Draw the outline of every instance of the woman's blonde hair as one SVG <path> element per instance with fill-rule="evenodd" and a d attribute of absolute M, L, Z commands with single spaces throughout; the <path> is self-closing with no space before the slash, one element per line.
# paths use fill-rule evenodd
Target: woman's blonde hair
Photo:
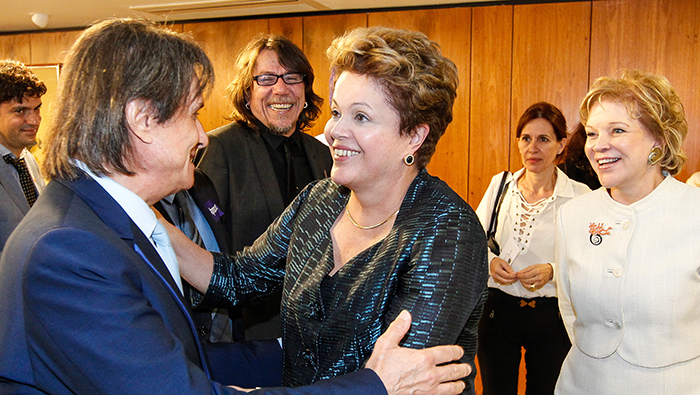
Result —
<path fill-rule="evenodd" d="M 651 132 L 655 139 L 662 143 L 662 158 L 659 162 L 661 169 L 666 171 L 672 175 L 678 174 L 686 160 L 686 156 L 681 147 L 687 134 L 688 128 L 683 105 L 678 95 L 665 77 L 650 73 L 644 73 L 638 70 L 624 70 L 620 78 L 602 77 L 596 79 L 581 105 L 580 110 L 581 123 L 586 124 L 592 106 L 603 101 L 610 101 L 620 103 L 625 106 L 630 117 L 639 121 Z"/>

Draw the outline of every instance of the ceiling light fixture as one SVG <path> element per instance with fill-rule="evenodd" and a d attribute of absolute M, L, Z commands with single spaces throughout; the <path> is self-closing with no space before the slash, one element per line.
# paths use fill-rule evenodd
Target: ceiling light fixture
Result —
<path fill-rule="evenodd" d="M 31 19 L 34 24 L 38 27 L 42 29 L 46 27 L 48 23 L 49 15 L 40 13 L 35 13 L 31 14 Z"/>

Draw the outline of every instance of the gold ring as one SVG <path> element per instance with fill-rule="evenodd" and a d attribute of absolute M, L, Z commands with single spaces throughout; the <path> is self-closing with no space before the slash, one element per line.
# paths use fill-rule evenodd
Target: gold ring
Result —
<path fill-rule="evenodd" d="M 534 283 L 529 286 L 530 291 L 534 291 L 536 290 L 536 286 Z"/>

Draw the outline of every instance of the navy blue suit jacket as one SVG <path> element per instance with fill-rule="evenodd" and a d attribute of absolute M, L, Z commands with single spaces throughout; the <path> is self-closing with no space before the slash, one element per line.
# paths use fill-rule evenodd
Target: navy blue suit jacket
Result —
<path fill-rule="evenodd" d="M 75 181 L 54 180 L 47 187 L 41 197 L 9 239 L 0 263 L 0 394 L 131 394 L 235 394 L 239 392 L 209 380 L 204 354 L 185 303 L 167 269 L 148 240 L 116 202 L 91 178 L 82 178 Z M 382 394 L 386 391 L 376 375 L 368 370 L 303 388 L 305 394 Z M 269 394 L 299 394 L 301 390 L 279 388 L 260 391 Z M 232 359 L 230 363 L 245 365 L 245 360 Z"/>
<path fill-rule="evenodd" d="M 229 385 L 235 385 L 246 388 L 265 386 L 280 386 L 282 378 L 282 367 L 283 353 L 276 339 L 268 340 L 228 343 L 210 343 L 207 339 L 212 326 L 211 309 L 195 310 L 192 316 L 207 356 L 212 378 L 221 383 Z M 194 185 L 188 191 L 194 202 L 202 213 L 215 237 L 221 253 L 228 253 L 229 238 L 221 220 L 221 212 L 212 213 L 209 209 L 215 206 L 219 211 L 221 206 L 214 186 L 209 177 L 201 169 L 194 169 Z M 165 209 L 161 201 L 153 205 L 169 223 L 175 223 Z M 249 363 L 243 365 L 230 363 L 233 358 L 241 357 Z M 240 311 L 232 311 L 233 318 L 240 316 Z M 241 332 L 235 339 L 243 337 Z M 187 283 L 182 282 L 185 287 L 190 287 Z"/>

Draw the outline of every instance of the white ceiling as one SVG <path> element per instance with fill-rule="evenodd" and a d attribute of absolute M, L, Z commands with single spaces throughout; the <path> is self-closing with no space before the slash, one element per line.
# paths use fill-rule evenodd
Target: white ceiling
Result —
<path fill-rule="evenodd" d="M 31 16 L 36 13 L 49 15 L 48 23 L 45 29 L 54 29 L 84 27 L 95 21 L 109 17 L 135 17 L 161 21 L 169 21 L 248 16 L 347 10 L 425 6 L 482 2 L 490 0 L 326 0 L 211 0 L 205 1 L 185 0 L 0 0 L 0 32 L 25 31 L 41 30 L 31 21 Z"/>

